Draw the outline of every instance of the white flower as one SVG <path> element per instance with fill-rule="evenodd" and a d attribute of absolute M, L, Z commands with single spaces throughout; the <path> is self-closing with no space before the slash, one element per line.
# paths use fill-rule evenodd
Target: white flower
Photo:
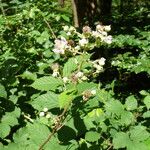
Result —
<path fill-rule="evenodd" d="M 65 49 L 69 46 L 67 45 L 68 43 L 64 37 L 61 37 L 61 39 L 57 39 L 56 38 L 54 47 L 53 52 L 57 54 L 64 54 L 65 53 Z"/>
<path fill-rule="evenodd" d="M 53 49 L 53 52 L 57 54 L 64 54 L 65 52 L 65 50 L 61 49 Z"/>
<path fill-rule="evenodd" d="M 76 75 L 76 77 L 80 78 L 83 77 L 83 72 L 81 72 L 79 71 Z"/>
<path fill-rule="evenodd" d="M 71 32 L 67 32 L 67 36 L 71 36 Z"/>
<path fill-rule="evenodd" d="M 96 38 L 100 37 L 100 33 L 96 31 L 92 31 L 92 36 Z"/>
<path fill-rule="evenodd" d="M 68 31 L 69 30 L 69 26 L 63 26 L 64 31 Z"/>
<path fill-rule="evenodd" d="M 99 24 L 99 25 L 96 26 L 96 30 L 99 31 L 103 31 L 104 27 L 105 26 L 103 26 Z"/>
<path fill-rule="evenodd" d="M 43 111 L 46 112 L 48 111 L 48 108 L 44 108 Z"/>
<path fill-rule="evenodd" d="M 51 118 L 51 115 L 49 113 L 45 116 L 47 119 Z"/>
<path fill-rule="evenodd" d="M 106 44 L 111 44 L 112 42 L 112 36 L 108 35 L 110 36 L 108 36 L 104 38 L 104 42 L 108 43 Z"/>
<path fill-rule="evenodd" d="M 84 38 L 80 40 L 79 41 L 79 45 L 83 47 L 84 46 L 87 44 L 88 44 L 88 40 Z"/>
<path fill-rule="evenodd" d="M 109 32 L 111 30 L 111 26 L 109 24 L 108 26 L 104 26 L 104 30 L 107 32 Z"/>
<path fill-rule="evenodd" d="M 103 67 L 99 65 L 98 65 L 96 69 L 97 69 L 97 72 L 99 72 L 103 70 Z"/>
<path fill-rule="evenodd" d="M 100 32 L 103 36 L 107 36 L 107 32 L 103 31 L 101 32 Z"/>
<path fill-rule="evenodd" d="M 40 112 L 39 116 L 42 117 L 46 114 L 44 112 Z"/>
<path fill-rule="evenodd" d="M 91 32 L 91 28 L 88 26 L 84 26 L 82 30 L 84 34 L 85 33 L 90 33 Z"/>
<path fill-rule="evenodd" d="M 92 90 L 91 93 L 93 95 L 97 94 L 96 93 L 96 90 Z"/>
<path fill-rule="evenodd" d="M 98 64 L 102 66 L 105 65 L 105 61 L 106 59 L 102 57 L 102 59 L 101 57 L 98 61 Z"/>
<path fill-rule="evenodd" d="M 52 75 L 54 77 L 58 77 L 59 73 L 60 72 L 54 71 Z"/>
<path fill-rule="evenodd" d="M 65 82 L 66 84 L 69 79 L 66 77 L 64 77 L 63 80 L 64 84 Z"/>

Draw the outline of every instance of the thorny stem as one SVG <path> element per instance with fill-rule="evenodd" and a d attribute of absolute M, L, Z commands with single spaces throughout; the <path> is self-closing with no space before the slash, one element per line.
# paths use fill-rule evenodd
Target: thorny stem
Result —
<path fill-rule="evenodd" d="M 64 121 L 63 117 L 64 117 L 67 111 L 67 108 L 65 108 L 62 113 L 62 114 L 57 117 L 58 121 L 55 125 L 53 129 L 52 130 L 52 131 L 48 136 L 46 140 L 41 144 L 38 150 L 43 150 L 43 148 L 50 140 L 55 133 L 63 127 L 62 122 Z"/>

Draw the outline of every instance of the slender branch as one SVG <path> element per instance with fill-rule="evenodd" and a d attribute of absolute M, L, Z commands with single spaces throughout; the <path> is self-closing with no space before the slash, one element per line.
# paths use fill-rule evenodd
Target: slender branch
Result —
<path fill-rule="evenodd" d="M 62 113 L 62 114 L 58 116 L 56 120 L 58 120 L 58 122 L 57 122 L 52 130 L 52 131 L 48 136 L 46 140 L 41 144 L 38 150 L 43 150 L 43 148 L 50 140 L 55 133 L 63 127 L 62 121 L 63 122 L 64 121 L 63 117 L 64 117 L 67 111 L 67 108 L 65 108 Z"/>
<path fill-rule="evenodd" d="M 32 120 L 29 116 L 25 115 L 24 114 L 24 118 L 28 120 L 32 123 L 33 123 L 33 118 Z"/>
<path fill-rule="evenodd" d="M 46 23 L 52 34 L 55 39 L 57 38 L 52 29 L 50 25 L 46 19 L 44 17 L 44 22 Z"/>

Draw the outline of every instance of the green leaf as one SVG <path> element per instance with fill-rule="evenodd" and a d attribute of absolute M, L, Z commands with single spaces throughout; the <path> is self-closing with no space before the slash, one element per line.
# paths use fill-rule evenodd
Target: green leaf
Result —
<path fill-rule="evenodd" d="M 124 108 L 121 102 L 117 100 L 112 100 L 110 101 L 105 103 L 105 105 L 106 111 L 107 111 L 111 113 L 115 114 L 119 116 L 120 115 L 124 112 Z"/>
<path fill-rule="evenodd" d="M 42 108 L 46 108 L 45 107 L 49 109 L 56 108 L 54 107 L 59 107 L 58 100 L 58 95 L 52 92 L 48 92 L 45 94 L 43 94 L 34 99 L 30 102 L 29 103 L 36 109 L 40 111 L 44 109 Z"/>
<path fill-rule="evenodd" d="M 87 132 L 85 136 L 85 140 L 86 140 L 90 142 L 94 142 L 98 140 L 99 138 L 100 140 L 100 133 L 94 131 L 91 131 Z"/>
<path fill-rule="evenodd" d="M 2 119 L 2 121 L 3 123 L 8 125 L 13 126 L 17 124 L 18 124 L 18 119 L 16 117 L 12 116 L 11 115 L 10 113 L 9 115 L 5 115 Z"/>
<path fill-rule="evenodd" d="M 7 124 L 1 123 L 0 126 L 0 137 L 3 138 L 5 138 L 8 134 L 9 136 L 10 130 L 11 130 L 9 125 Z"/>
<path fill-rule="evenodd" d="M 122 124 L 127 126 L 131 124 L 135 121 L 134 116 L 131 112 L 125 111 L 121 114 L 121 120 L 120 121 Z"/>
<path fill-rule="evenodd" d="M 149 93 L 147 91 L 143 90 L 142 89 L 139 93 L 142 95 L 147 96 L 145 95 L 149 95 Z"/>
<path fill-rule="evenodd" d="M 68 90 L 63 92 L 59 95 L 59 104 L 60 108 L 64 108 L 68 107 L 69 103 L 70 104 L 74 97 L 73 95 L 74 89 L 70 89 L 72 90 Z"/>
<path fill-rule="evenodd" d="M 0 83 L 0 97 L 5 98 L 7 98 L 7 93 L 4 86 Z"/>
<path fill-rule="evenodd" d="M 133 110 L 137 109 L 137 104 L 138 106 L 136 98 L 132 95 L 133 96 L 129 96 L 126 100 L 125 105 L 127 110 Z"/>
<path fill-rule="evenodd" d="M 77 64 L 75 62 L 75 58 L 70 58 L 65 64 L 63 70 L 63 77 L 69 77 L 73 71 L 75 71 L 77 68 Z"/>
<path fill-rule="evenodd" d="M 49 91 L 50 90 L 55 91 L 58 86 L 63 85 L 63 81 L 59 79 L 54 78 L 54 77 L 49 76 L 46 76 L 39 78 L 35 80 L 35 81 L 31 86 L 36 89 L 38 90 L 45 91 Z"/>
<path fill-rule="evenodd" d="M 99 101 L 102 102 L 104 102 L 112 99 L 112 98 L 111 94 L 107 91 L 103 89 L 102 88 L 99 92 L 98 90 L 97 96 L 99 97 Z"/>
<path fill-rule="evenodd" d="M 150 109 L 150 96 L 149 95 L 145 97 L 144 100 L 144 104 L 146 105 L 147 109 Z"/>
<path fill-rule="evenodd" d="M 28 123 L 27 125 L 16 132 L 13 137 L 15 143 L 18 143 L 22 144 L 23 147 L 25 147 L 30 144 L 35 144 L 36 147 L 40 147 L 38 146 L 42 144 L 42 143 L 50 133 L 50 132 L 47 126 L 39 123 L 38 122 L 34 122 L 34 124 L 32 124 Z"/>
<path fill-rule="evenodd" d="M 134 141 L 140 142 L 146 140 L 148 138 L 149 138 L 150 135 L 148 131 L 146 131 L 146 127 L 142 126 L 136 126 L 131 130 L 130 131 L 130 138 Z"/>
<path fill-rule="evenodd" d="M 20 76 L 24 79 L 33 80 L 33 81 L 37 79 L 37 77 L 36 73 L 33 73 L 29 71 L 26 71 Z"/>
<path fill-rule="evenodd" d="M 85 90 L 90 90 L 97 89 L 98 85 L 92 82 L 88 83 L 89 82 L 81 82 L 83 83 L 79 83 L 77 86 L 77 89 L 79 94 L 83 93 Z"/>
<path fill-rule="evenodd" d="M 145 141 L 144 142 L 148 148 L 148 150 L 150 150 L 150 138 L 149 138 Z"/>
<path fill-rule="evenodd" d="M 65 21 L 69 22 L 70 20 L 70 18 L 66 15 L 61 15 L 61 16 Z"/>
<path fill-rule="evenodd" d="M 130 141 L 129 136 L 127 133 L 121 132 L 117 132 L 119 133 L 116 133 L 113 139 L 113 145 L 115 149 L 123 148 L 127 147 L 127 146 L 129 142 Z"/>
<path fill-rule="evenodd" d="M 128 143 L 127 150 L 149 150 L 148 146 L 144 143 L 142 142 L 136 142 L 132 141 Z"/>
<path fill-rule="evenodd" d="M 19 118 L 20 114 L 20 109 L 19 108 L 15 108 L 15 110 L 11 112 L 6 112 L 4 116 L 2 117 L 1 121 L 3 124 L 7 124 L 8 125 L 13 126 L 18 124 L 18 119 L 16 118 Z"/>
<path fill-rule="evenodd" d="M 143 113 L 143 118 L 150 118 L 150 111 L 148 111 L 146 112 Z"/>

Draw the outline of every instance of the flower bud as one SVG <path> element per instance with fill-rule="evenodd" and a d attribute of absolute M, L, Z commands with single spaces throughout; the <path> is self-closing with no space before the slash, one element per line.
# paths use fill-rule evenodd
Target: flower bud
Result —
<path fill-rule="evenodd" d="M 107 32 L 109 32 L 111 30 L 111 26 L 109 24 L 108 26 L 104 26 L 104 30 Z"/>
<path fill-rule="evenodd" d="M 46 112 L 48 111 L 48 108 L 44 108 L 43 111 Z"/>
<path fill-rule="evenodd" d="M 69 79 L 66 77 L 64 77 L 63 80 L 64 84 L 65 82 L 66 84 Z"/>
<path fill-rule="evenodd" d="M 47 119 L 51 118 L 51 115 L 49 113 L 45 116 Z"/>
<path fill-rule="evenodd" d="M 46 114 L 44 112 L 40 112 L 39 116 L 42 117 Z"/>
<path fill-rule="evenodd" d="M 93 95 L 97 94 L 96 93 L 96 90 L 92 90 L 91 93 Z"/>

